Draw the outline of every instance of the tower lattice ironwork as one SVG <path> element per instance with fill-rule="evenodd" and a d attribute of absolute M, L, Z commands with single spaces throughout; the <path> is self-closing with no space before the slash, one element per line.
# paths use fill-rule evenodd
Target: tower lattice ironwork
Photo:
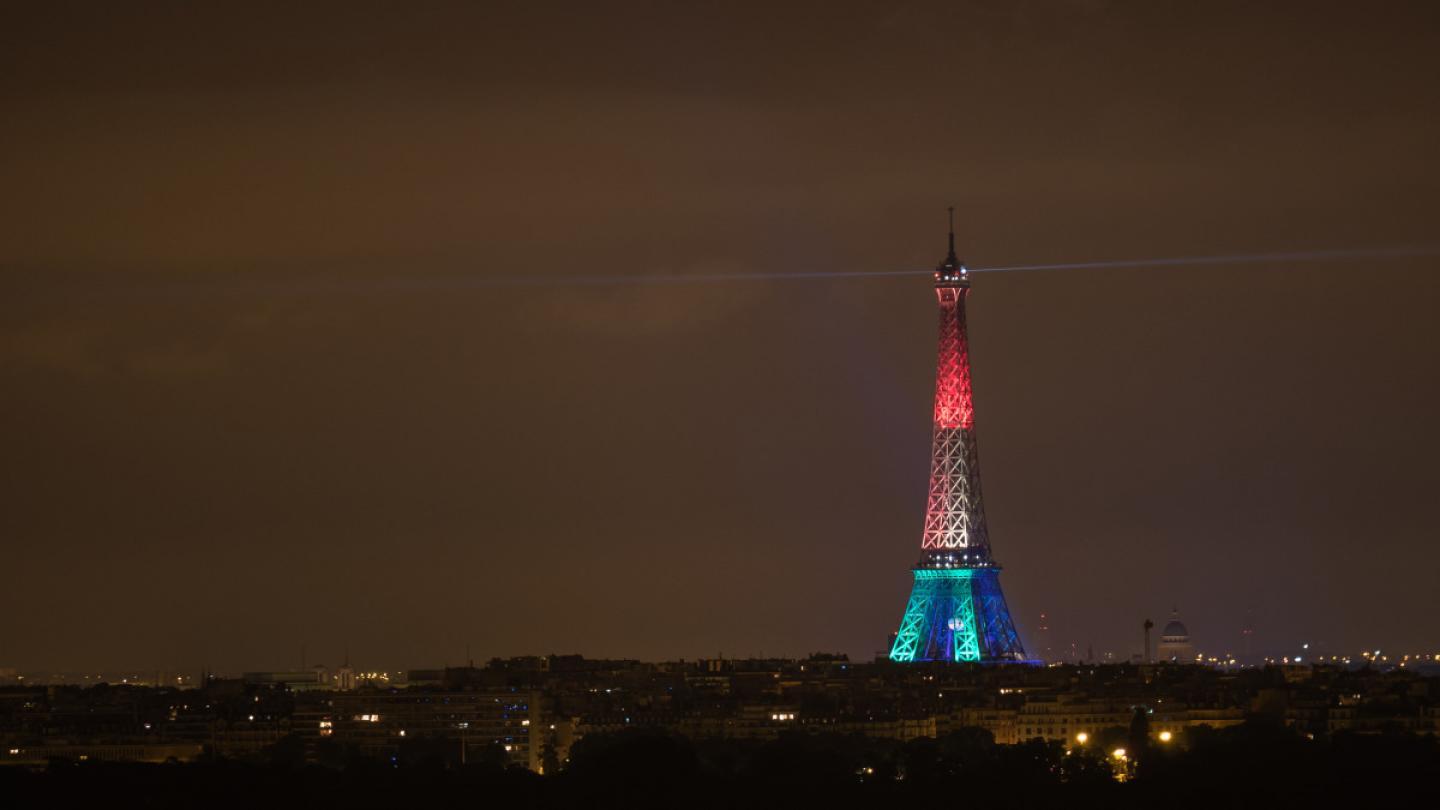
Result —
<path fill-rule="evenodd" d="M 954 252 L 953 208 L 948 255 L 935 271 L 935 287 L 939 303 L 939 341 L 932 438 L 931 471 L 921 557 L 914 570 L 914 585 L 889 657 L 895 661 L 1016 662 L 1026 658 L 998 581 L 1000 567 L 992 559 L 982 499 L 976 443 L 965 304 L 971 287 L 968 272 Z"/>

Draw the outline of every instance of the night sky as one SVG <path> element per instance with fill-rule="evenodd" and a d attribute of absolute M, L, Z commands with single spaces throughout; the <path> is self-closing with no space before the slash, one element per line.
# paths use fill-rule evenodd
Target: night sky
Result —
<path fill-rule="evenodd" d="M 0 539 L 0 667 L 260 669 L 316 662 L 415 667 L 552 651 L 652 659 L 839 651 L 869 659 L 897 627 L 919 551 L 928 461 L 935 332 L 935 298 L 926 276 L 669 284 L 571 284 L 577 277 L 927 270 L 944 255 L 945 206 L 956 205 L 959 252 L 972 266 L 1440 244 L 1440 14 L 1433 3 L 1036 2 L 861 4 L 351 3 L 32 3 L 0 14 Z M 1434 519 L 1440 482 L 1440 258 L 1389 259 L 977 275 L 969 307 L 980 450 L 990 534 L 1011 608 L 1032 652 L 1039 613 L 1049 613 L 1053 649 L 1138 652 L 1140 622 L 1178 608 L 1202 651 L 1237 651 L 1248 613 L 1259 649 L 1440 649 L 1440 535 Z"/>

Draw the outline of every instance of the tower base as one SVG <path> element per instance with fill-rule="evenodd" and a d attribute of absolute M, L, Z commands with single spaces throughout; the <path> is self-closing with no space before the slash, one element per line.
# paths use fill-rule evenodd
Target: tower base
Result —
<path fill-rule="evenodd" d="M 999 566 L 972 568 L 914 568 L 914 586 L 889 658 L 896 662 L 937 661 L 992 663 L 1025 662 L 1025 655 L 998 581 Z"/>

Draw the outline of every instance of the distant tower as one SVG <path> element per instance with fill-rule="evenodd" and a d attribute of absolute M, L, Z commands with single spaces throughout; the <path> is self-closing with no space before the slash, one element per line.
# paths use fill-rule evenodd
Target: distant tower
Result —
<path fill-rule="evenodd" d="M 1245 622 L 1242 632 L 1242 651 L 1243 661 L 1248 663 L 1251 659 L 1253 652 L 1254 623 L 1253 612 L 1247 609 L 1246 613 Z"/>
<path fill-rule="evenodd" d="M 975 436 L 965 303 L 970 290 L 968 271 L 955 254 L 952 207 L 948 254 L 933 274 L 939 306 L 938 362 L 933 419 L 931 471 L 921 558 L 914 569 L 914 585 L 889 657 L 894 661 L 1016 662 L 1026 658 L 998 581 L 999 567 L 991 558 L 982 500 Z"/>
<path fill-rule="evenodd" d="M 345 652 L 344 662 L 339 670 L 333 676 L 332 686 L 341 691 L 353 691 L 356 686 L 356 676 L 354 671 L 349 662 L 348 649 L 347 645 Z"/>
<path fill-rule="evenodd" d="M 1170 619 L 1162 629 L 1158 651 L 1158 658 L 1162 661 L 1189 661 L 1195 657 L 1188 630 L 1179 619 L 1177 610 L 1172 610 Z"/>
<path fill-rule="evenodd" d="M 1054 657 L 1047 614 L 1043 612 L 1039 616 L 1039 623 L 1036 629 L 1036 635 L 1031 637 L 1034 641 L 1038 636 L 1039 652 L 1039 658 L 1046 662 L 1054 662 Z"/>

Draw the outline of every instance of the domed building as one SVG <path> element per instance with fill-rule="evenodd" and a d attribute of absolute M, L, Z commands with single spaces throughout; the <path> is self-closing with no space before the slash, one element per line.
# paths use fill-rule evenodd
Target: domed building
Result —
<path fill-rule="evenodd" d="M 1165 661 L 1188 662 L 1193 660 L 1195 655 L 1188 629 L 1179 619 L 1177 610 L 1173 610 L 1170 619 L 1162 629 L 1158 649 L 1158 660 Z"/>

